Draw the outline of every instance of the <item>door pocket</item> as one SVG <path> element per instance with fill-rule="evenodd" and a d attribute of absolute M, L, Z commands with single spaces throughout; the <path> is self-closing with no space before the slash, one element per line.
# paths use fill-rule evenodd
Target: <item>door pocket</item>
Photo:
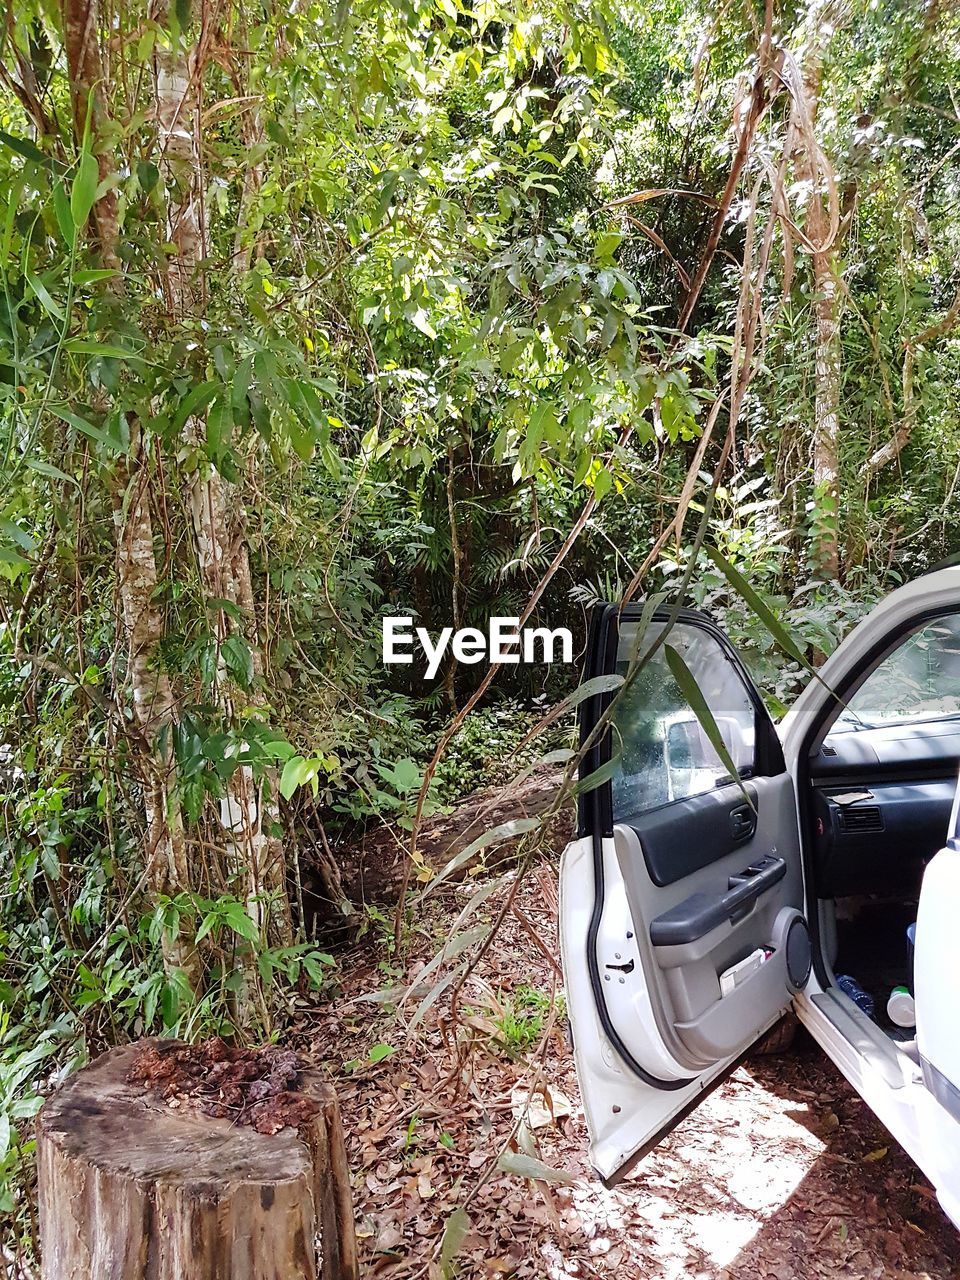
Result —
<path fill-rule="evenodd" d="M 718 999 L 697 1017 L 674 1023 L 675 1030 L 686 1047 L 704 1061 L 717 1061 L 733 1054 L 749 1040 L 756 1025 L 757 1008 L 779 1008 L 789 991 L 784 953 L 779 949 L 727 995 Z"/>

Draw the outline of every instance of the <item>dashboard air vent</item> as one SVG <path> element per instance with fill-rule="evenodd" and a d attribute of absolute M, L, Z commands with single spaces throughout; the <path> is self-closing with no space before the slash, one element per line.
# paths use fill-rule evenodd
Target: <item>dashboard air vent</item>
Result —
<path fill-rule="evenodd" d="M 883 831 L 884 827 L 882 815 L 880 809 L 876 806 L 840 807 L 838 821 L 840 831 L 849 834 L 859 834 Z"/>

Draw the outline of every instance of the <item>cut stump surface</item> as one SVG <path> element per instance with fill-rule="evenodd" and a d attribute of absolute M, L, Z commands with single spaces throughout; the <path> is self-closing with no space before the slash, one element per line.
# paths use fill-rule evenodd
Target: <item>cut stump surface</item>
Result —
<path fill-rule="evenodd" d="M 304 1071 L 297 1091 L 318 1104 L 317 1113 L 303 1129 L 286 1128 L 270 1136 L 200 1112 L 186 1104 L 175 1108 L 127 1078 L 141 1046 L 131 1045 L 110 1051 L 76 1074 L 44 1106 L 38 1118 L 38 1154 L 43 1280 L 281 1280 L 353 1280 L 357 1273 L 348 1180 L 335 1097 L 331 1086 Z M 314 1242 L 322 1226 L 322 1265 Z"/>

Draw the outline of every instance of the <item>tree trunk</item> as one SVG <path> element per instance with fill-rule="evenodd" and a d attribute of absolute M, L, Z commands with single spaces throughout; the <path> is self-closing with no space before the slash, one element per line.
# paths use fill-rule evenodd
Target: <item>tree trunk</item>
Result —
<path fill-rule="evenodd" d="M 132 422 L 129 456 L 117 463 L 112 482 L 118 588 L 128 648 L 128 673 L 136 719 L 146 743 L 137 760 L 143 780 L 146 832 L 145 869 L 152 896 L 173 895 L 191 885 L 189 860 L 177 789 L 170 730 L 175 718 L 175 701 L 169 678 L 156 660 L 164 624 L 156 600 L 158 582 L 148 472 L 138 425 Z M 97 153 L 101 181 L 118 165 L 109 157 L 104 140 L 111 127 L 104 91 L 105 79 L 96 0 L 62 0 L 62 19 L 76 142 L 82 146 L 89 127 L 89 142 Z M 92 213 L 100 259 L 108 266 L 119 270 L 116 192 L 108 190 L 94 204 Z M 175 938 L 172 943 L 164 930 L 163 942 L 166 965 L 183 969 L 193 984 L 197 976 L 197 957 L 191 938 Z M 119 290 L 119 278 L 108 287 Z"/>
<path fill-rule="evenodd" d="M 812 439 L 813 517 L 812 559 L 814 571 L 824 579 L 837 580 L 840 573 L 839 534 L 839 465 L 840 329 L 835 262 L 836 227 L 832 227 L 823 204 L 821 157 L 815 134 L 822 64 L 815 36 L 804 67 L 805 120 L 801 129 L 802 176 L 810 185 L 804 229 L 811 248 L 815 330 L 815 399 Z"/>
<path fill-rule="evenodd" d="M 152 896 L 173 895 L 191 885 L 188 851 L 176 786 L 176 773 L 171 738 L 175 715 L 175 702 L 169 678 L 155 659 L 163 630 L 162 616 L 156 600 L 158 581 L 154 546 L 148 472 L 142 461 L 139 431 L 131 427 L 130 461 L 118 463 L 113 478 L 114 520 L 117 532 L 117 576 L 128 651 L 128 674 L 136 719 L 148 744 L 140 758 L 147 833 L 144 867 Z M 196 953 L 191 941 L 185 937 L 170 941 L 166 930 L 162 932 L 167 964 L 184 969 L 193 983 L 196 979 Z"/>
<path fill-rule="evenodd" d="M 890 440 L 873 454 L 865 464 L 869 476 L 896 459 L 907 445 L 916 422 L 918 408 L 914 393 L 914 374 L 916 350 L 931 344 L 953 331 L 960 320 L 960 290 L 941 319 L 918 334 L 904 341 L 904 353 L 902 373 L 902 417 Z"/>
<path fill-rule="evenodd" d="M 171 315 L 181 319 L 202 315 L 205 297 L 203 260 L 208 250 L 199 106 L 210 29 L 203 23 L 195 44 L 188 46 L 182 33 L 171 47 L 157 50 L 155 88 L 160 166 L 168 192 L 168 238 L 178 251 L 170 258 L 167 285 Z M 266 800 L 249 767 L 240 767 L 230 776 L 221 805 L 220 820 L 227 837 L 228 864 L 241 883 L 251 917 L 279 943 L 290 942 L 292 931 L 282 842 L 271 828 L 278 828 L 277 802 Z M 198 564 L 206 599 L 229 601 L 242 612 L 256 676 L 263 673 L 258 648 L 251 573 L 242 520 L 230 518 L 235 506 L 229 487 L 212 463 L 202 462 L 191 477 L 189 495 Z M 218 662 L 218 700 L 226 718 L 235 716 L 233 692 L 222 657 Z M 217 609 L 215 622 L 218 653 L 235 628 L 224 609 Z M 187 438 L 202 452 L 204 424 L 193 418 L 184 426 Z M 167 24 L 167 0 L 159 0 L 151 11 L 156 21 Z M 267 778 L 267 786 L 276 796 L 275 780 Z"/>
<path fill-rule="evenodd" d="M 114 167 L 102 143 L 108 117 L 104 97 L 104 71 L 100 45 L 98 0 L 62 0 L 62 22 L 75 136 L 78 145 L 82 145 L 89 125 L 89 136 L 97 156 L 100 181 L 106 179 Z M 107 267 L 119 270 L 120 263 L 116 251 L 118 236 L 116 191 L 107 190 L 95 203 L 92 212 L 101 258 Z M 83 228 L 77 227 L 78 234 L 82 234 Z"/>
<path fill-rule="evenodd" d="M 352 1210 L 343 1138 L 332 1088 L 315 1077 L 303 1076 L 297 1092 L 317 1104 L 317 1112 L 300 1131 L 289 1126 L 269 1136 L 227 1120 L 205 1116 L 183 1102 L 175 1108 L 127 1079 L 140 1046 L 129 1045 L 106 1054 L 71 1078 L 42 1108 L 37 1127 L 42 1280 L 332 1280 L 356 1280 L 358 1274 Z M 322 1261 L 318 1258 L 315 1241 L 322 1232 Z"/>

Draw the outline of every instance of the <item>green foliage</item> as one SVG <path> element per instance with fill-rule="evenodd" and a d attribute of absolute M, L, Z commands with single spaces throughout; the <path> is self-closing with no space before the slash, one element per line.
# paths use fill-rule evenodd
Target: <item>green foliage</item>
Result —
<path fill-rule="evenodd" d="M 0 879 L 0 1159 L 8 1211 L 22 1221 L 38 1084 L 115 1040 L 153 1030 L 193 1035 L 232 1028 L 246 994 L 268 1029 L 296 990 L 320 987 L 331 968 L 303 921 L 282 945 L 265 925 L 283 895 L 245 893 L 227 814 L 239 779 L 263 798 L 261 831 L 299 872 L 292 833 L 313 821 L 337 839 L 375 822 L 410 830 L 427 760 L 483 670 L 448 662 L 429 686 L 419 665 L 384 669 L 378 651 L 382 616 L 405 611 L 431 630 L 520 614 L 589 498 L 597 505 L 537 604 L 537 623 L 582 628 L 587 604 L 623 593 L 676 509 L 709 407 L 728 380 L 743 321 L 743 264 L 754 188 L 757 226 L 774 228 L 755 369 L 710 516 L 709 540 L 750 586 L 761 616 L 713 560 L 698 559 L 688 596 L 720 618 L 779 714 L 808 677 L 799 658 L 828 652 L 883 590 L 959 548 L 960 338 L 950 310 L 958 289 L 957 15 L 950 6 L 857 6 L 816 29 L 823 42 L 818 136 L 838 189 L 839 497 L 813 483 L 811 439 L 818 422 L 816 289 L 810 255 L 774 206 L 770 189 L 790 120 L 786 93 L 764 114 L 691 326 L 674 329 L 730 171 L 732 103 L 756 71 L 754 12 L 673 0 L 617 8 L 575 0 L 451 4 L 449 0 L 225 9 L 201 77 L 202 245 L 182 302 L 173 212 L 191 180 L 163 154 L 152 76 L 158 56 L 184 53 L 197 35 L 187 5 L 166 26 L 121 3 L 96 37 L 115 50 L 77 138 L 59 11 L 27 0 L 8 30 L 0 108 L 0 772 L 5 818 Z M 576 683 L 576 671 L 515 666 L 457 732 L 426 795 L 426 815 L 512 777 L 568 742 L 565 719 L 533 732 Z M 131 573 L 127 520 L 146 494 L 159 643 L 131 654 L 121 598 Z M 199 558 L 198 497 L 213 478 L 223 483 L 222 564 L 248 558 L 251 599 L 212 586 Z M 193 882 L 152 896 L 151 760 L 169 782 L 160 808 L 182 831 Z M 682 580 L 725 426 L 722 412 L 694 492 L 684 537 L 669 540 L 642 589 L 671 591 Z M 495 1035 L 520 1054 L 542 1034 L 544 1009 L 518 991 L 503 1008 Z M 778 11 L 775 40 L 802 65 L 815 10 Z M 372 905 L 358 917 L 389 949 L 386 970 L 401 966 L 392 911 Z M 841 579 L 821 581 L 810 548 L 838 535 Z M 161 731 L 136 714 L 151 681 L 170 689 Z M 195 987 L 169 958 L 174 938 L 198 946 L 202 973 Z M 798 226 L 806 215 L 797 155 L 789 157 L 788 194 Z M 785 658 L 763 610 L 785 627 L 798 652 Z M 892 439 L 904 446 L 887 464 L 869 461 Z M 116 246 L 103 241 L 106 207 L 116 212 Z M 400 950 L 415 926 L 408 909 L 400 920 Z M 26 67 L 41 91 L 16 95 Z"/>
<path fill-rule="evenodd" d="M 509 996 L 500 996 L 501 1011 L 492 1019 L 502 1046 L 510 1056 L 519 1057 L 536 1047 L 543 1033 L 552 1005 L 551 995 L 527 984 L 519 984 Z"/>
<path fill-rule="evenodd" d="M 479 709 L 469 718 L 447 747 L 437 772 L 437 791 L 445 801 L 452 804 L 470 792 L 489 786 L 506 783 L 540 759 L 552 748 L 566 745 L 570 727 L 566 724 L 554 725 L 544 732 L 534 734 L 547 708 L 543 695 L 534 698 L 526 708 L 517 699 L 505 699 Z"/>

